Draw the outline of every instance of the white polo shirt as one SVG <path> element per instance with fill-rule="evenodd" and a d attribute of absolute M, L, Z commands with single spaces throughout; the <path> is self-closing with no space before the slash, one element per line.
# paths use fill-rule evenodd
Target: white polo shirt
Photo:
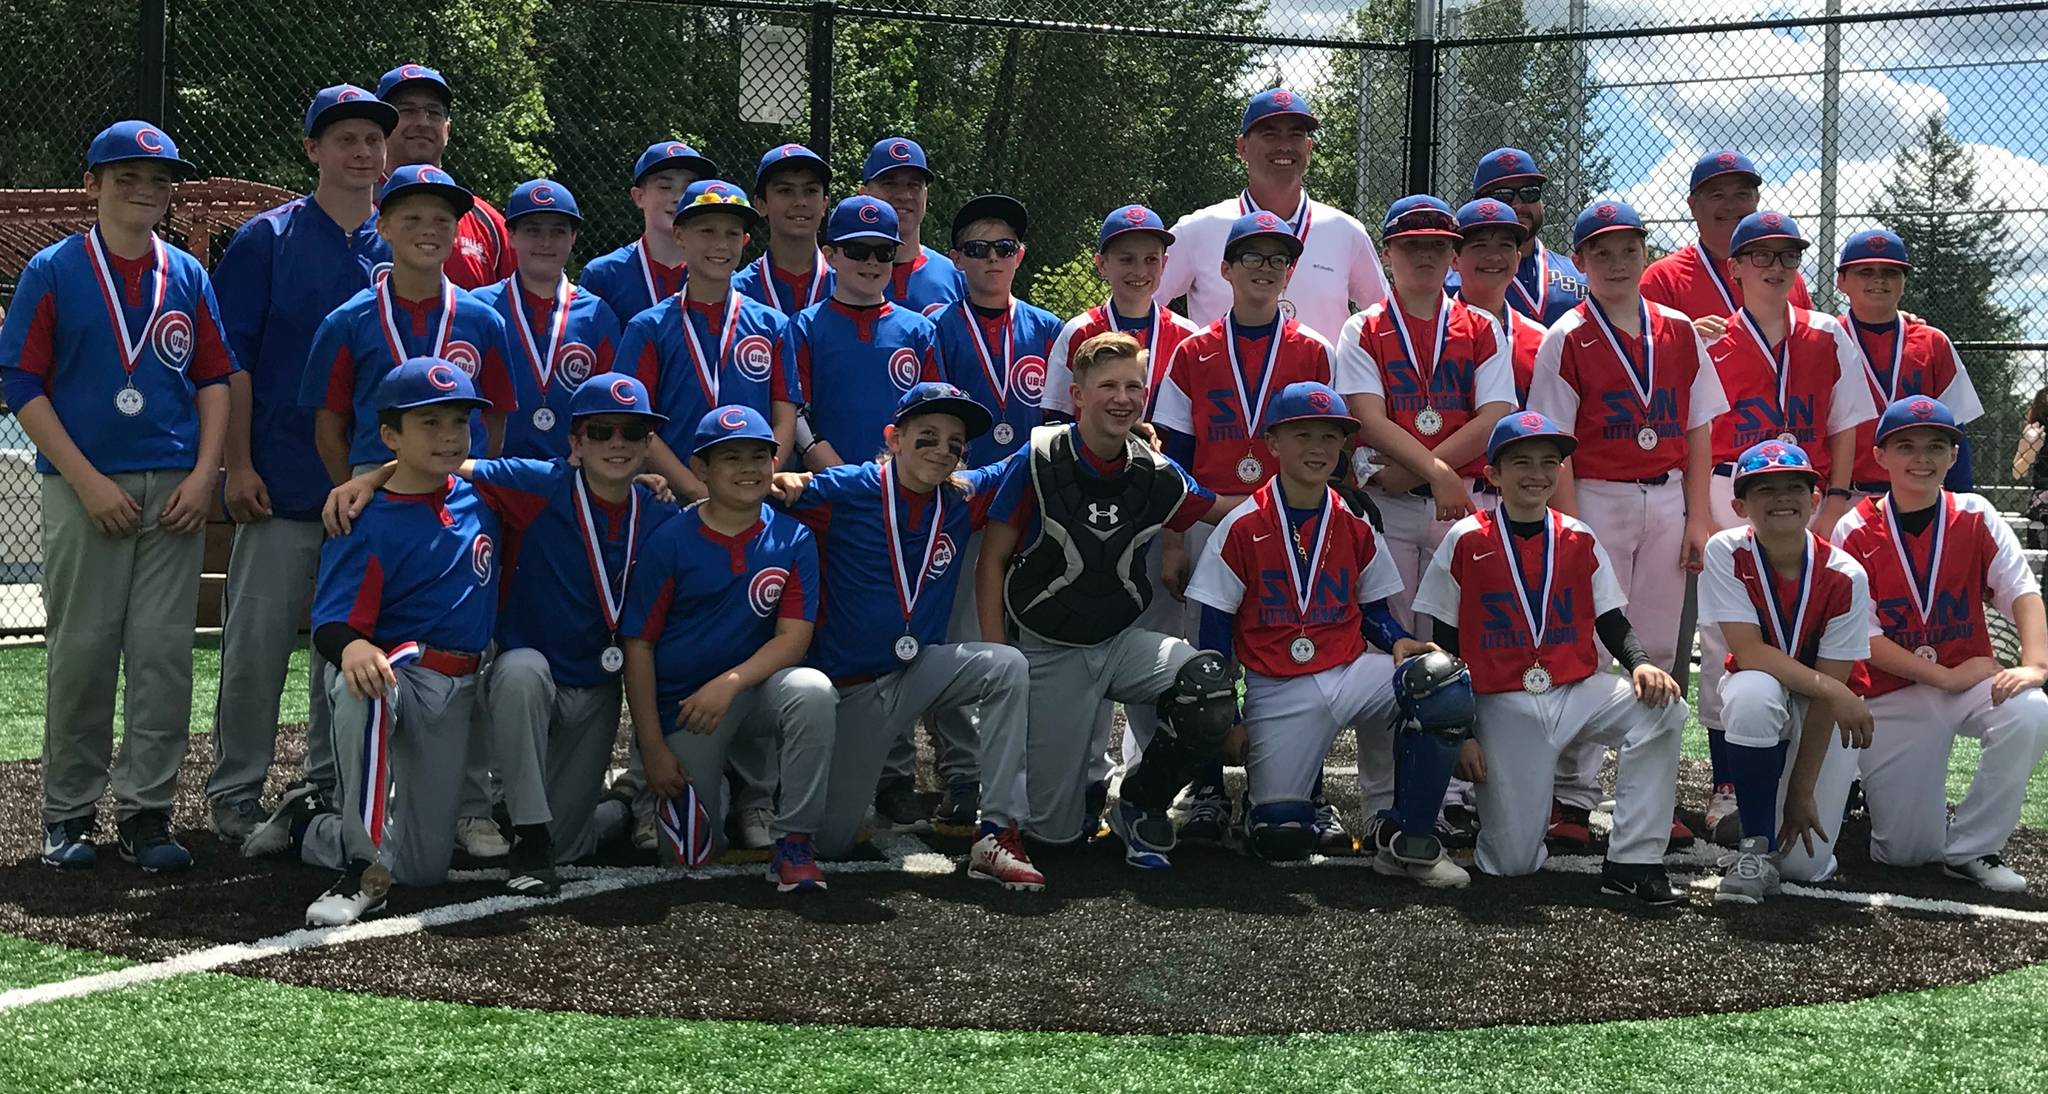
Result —
<path fill-rule="evenodd" d="M 1374 243 L 1363 224 L 1346 212 L 1310 199 L 1305 249 L 1283 298 L 1282 316 L 1291 314 L 1328 341 L 1339 336 L 1355 305 L 1361 310 L 1388 297 L 1388 288 Z M 1243 194 L 1184 216 L 1170 229 L 1176 237 L 1155 298 L 1162 303 L 1187 295 L 1186 317 L 1202 328 L 1224 315 L 1231 305 L 1231 289 L 1219 272 L 1230 224 L 1253 208 Z"/>

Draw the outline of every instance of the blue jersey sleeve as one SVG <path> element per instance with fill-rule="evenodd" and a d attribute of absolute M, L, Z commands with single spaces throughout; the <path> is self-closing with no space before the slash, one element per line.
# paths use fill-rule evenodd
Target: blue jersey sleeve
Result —
<path fill-rule="evenodd" d="M 46 312 L 54 314 L 54 301 L 50 299 L 54 286 L 49 270 L 48 252 L 35 256 L 24 268 L 4 321 L 0 326 L 0 395 L 15 412 L 45 393 L 45 382 L 53 362 L 50 325 L 46 316 L 40 324 L 37 319 Z"/>
<path fill-rule="evenodd" d="M 668 605 L 672 598 L 678 552 L 673 549 L 671 537 L 679 533 L 679 526 L 670 525 L 649 538 L 630 576 L 619 623 L 619 633 L 625 637 L 653 641 L 658 638 L 664 625 Z"/>
<path fill-rule="evenodd" d="M 1227 659 L 1233 656 L 1233 638 L 1236 619 L 1235 613 L 1226 612 L 1209 605 L 1202 605 L 1197 648 L 1218 653 Z"/>
<path fill-rule="evenodd" d="M 473 460 L 470 478 L 480 497 L 510 528 L 519 529 L 529 526 L 549 504 L 555 486 L 576 470 L 565 463 L 507 457 L 509 458 Z"/>
<path fill-rule="evenodd" d="M 367 638 L 373 635 L 380 615 L 385 577 L 384 562 L 377 554 L 373 533 L 359 526 L 349 534 L 330 537 L 322 544 L 311 619 L 314 629 L 330 624 L 344 624 Z"/>
<path fill-rule="evenodd" d="M 270 229 L 268 219 L 252 221 L 236 233 L 211 276 L 219 307 L 217 312 L 233 354 L 244 371 L 256 368 L 268 317 L 276 236 Z"/>
<path fill-rule="evenodd" d="M 996 482 L 986 513 L 987 521 L 1002 523 L 1012 523 L 1030 488 L 1030 450 L 1026 446 L 999 463 L 984 469 Z"/>

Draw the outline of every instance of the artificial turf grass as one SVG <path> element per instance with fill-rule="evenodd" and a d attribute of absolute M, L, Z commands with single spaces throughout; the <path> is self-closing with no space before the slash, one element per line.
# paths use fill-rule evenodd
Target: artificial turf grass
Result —
<path fill-rule="evenodd" d="M 1512 1094 L 1549 1090 L 1693 1091 L 1706 1088 L 1781 1091 L 2040 1091 L 2048 1086 L 2048 966 L 2032 966 L 1973 984 L 1859 1001 L 1724 1015 L 1591 1025 L 1277 1037 L 1143 1036 L 819 1027 L 616 1018 L 387 999 L 208 974 L 0 1014 L 0 1089 L 12 1091 L 358 1091 L 435 1094 L 514 1090 L 587 1091 L 1057 1091 L 1446 1090 Z"/>
<path fill-rule="evenodd" d="M 94 951 L 73 949 L 0 934 L 0 991 L 57 982 L 120 968 L 133 963 L 127 959 Z"/>

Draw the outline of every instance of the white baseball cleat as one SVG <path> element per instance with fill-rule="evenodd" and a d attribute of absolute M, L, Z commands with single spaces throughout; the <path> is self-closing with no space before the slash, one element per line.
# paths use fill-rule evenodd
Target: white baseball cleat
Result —
<path fill-rule="evenodd" d="M 335 927 L 349 925 L 383 908 L 392 882 L 391 874 L 386 866 L 358 861 L 352 863 L 339 880 L 308 907 L 305 919 L 307 927 Z"/>
<path fill-rule="evenodd" d="M 1944 863 L 1945 876 L 1971 882 L 1989 891 L 2004 893 L 2024 893 L 2028 883 L 2025 877 L 2003 863 L 1999 855 L 1985 855 L 1960 863 Z"/>
<path fill-rule="evenodd" d="M 1771 859 L 1766 837 L 1757 836 L 1744 839 L 1737 853 L 1725 859 L 1724 873 L 1714 898 L 1715 902 L 1760 905 L 1766 897 L 1780 892 L 1781 882 L 1779 869 Z"/>
<path fill-rule="evenodd" d="M 502 858 L 510 854 L 512 846 L 499 829 L 495 821 L 488 818 L 465 817 L 458 820 L 457 829 L 458 843 L 467 854 L 476 859 L 493 859 Z"/>
<path fill-rule="evenodd" d="M 659 837 L 655 817 L 651 813 L 645 816 L 636 816 L 633 821 L 631 840 L 634 847 L 641 852 L 653 852 L 657 849 Z"/>
<path fill-rule="evenodd" d="M 1408 836 L 1395 830 L 1391 824 L 1383 824 L 1373 833 L 1378 848 L 1373 860 L 1373 870 L 1382 875 L 1407 878 L 1429 888 L 1464 888 L 1470 883 L 1470 873 L 1445 855 L 1440 841 L 1433 835 Z"/>

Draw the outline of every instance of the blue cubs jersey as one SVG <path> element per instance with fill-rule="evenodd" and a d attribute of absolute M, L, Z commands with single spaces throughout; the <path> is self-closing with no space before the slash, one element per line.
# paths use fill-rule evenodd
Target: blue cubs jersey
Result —
<path fill-rule="evenodd" d="M 25 265 L 0 333 L 0 391 L 17 411 L 36 398 L 46 396 L 68 435 L 95 468 L 105 473 L 193 467 L 197 457 L 200 430 L 195 400 L 198 388 L 225 381 L 235 368 L 209 278 L 197 259 L 153 236 L 150 254 L 126 261 L 105 250 L 95 229 L 69 237 L 40 251 Z M 56 468 L 38 453 L 36 470 L 53 474 Z"/>
<path fill-rule="evenodd" d="M 387 278 L 351 297 L 324 320 L 316 332 L 298 395 L 301 406 L 328 410 L 352 420 L 349 460 L 351 464 L 382 463 L 391 457 L 378 432 L 379 389 L 385 375 L 401 361 L 422 355 L 441 356 L 465 370 L 494 411 L 510 414 L 519 408 L 508 372 L 505 325 L 495 310 L 474 295 L 443 279 L 441 297 L 420 302 L 394 297 Z M 472 456 L 485 456 L 485 430 L 479 415 L 472 415 Z"/>
<path fill-rule="evenodd" d="M 964 276 L 948 257 L 928 246 L 921 246 L 917 257 L 910 262 L 894 264 L 890 280 L 884 291 L 886 300 L 932 318 L 943 306 L 966 297 L 967 288 Z"/>
<path fill-rule="evenodd" d="M 517 286 L 516 276 L 478 289 L 474 296 L 497 312 L 506 329 L 509 373 L 519 411 L 509 418 L 502 455 L 547 460 L 568 456 L 569 400 L 577 388 L 592 375 L 610 371 L 621 330 L 609 306 L 595 294 L 572 287 L 564 279 L 559 295 L 539 298 Z"/>
<path fill-rule="evenodd" d="M 1547 328 L 1589 296 L 1585 276 L 1565 254 L 1551 251 L 1538 240 L 1531 254 L 1522 257 L 1515 278 L 1507 287 L 1506 300 L 1511 309 L 1536 321 Z M 1457 296 L 1462 280 L 1454 269 L 1446 279 L 1446 293 Z"/>
<path fill-rule="evenodd" d="M 380 490 L 354 522 L 351 533 L 328 538 L 322 547 L 312 615 L 313 627 L 342 623 L 387 651 L 407 641 L 458 652 L 480 653 L 493 638 L 497 612 L 500 523 L 517 524 L 521 514 L 500 514 L 479 490 L 451 476 L 439 490 L 422 494 L 398 494 Z"/>
<path fill-rule="evenodd" d="M 686 280 L 686 269 L 681 265 L 669 267 L 647 258 L 641 241 L 637 240 L 590 261 L 583 267 L 578 282 L 581 288 L 598 296 L 608 304 L 622 327 L 647 308 L 680 292 Z"/>
<path fill-rule="evenodd" d="M 968 497 L 949 484 L 925 496 L 912 493 L 884 476 L 884 464 L 837 465 L 815 476 L 789 511 L 822 539 L 821 562 L 824 602 L 808 661 L 838 683 L 883 675 L 903 668 L 892 652 L 894 641 L 907 632 L 925 646 L 945 641 L 962 555 L 970 534 L 983 525 L 1000 470 L 992 468 L 962 472 L 969 486 Z M 891 547 L 890 529 L 896 530 L 897 547 Z"/>
<path fill-rule="evenodd" d="M 736 272 L 731 283 L 731 290 L 774 308 L 786 317 L 792 317 L 813 304 L 830 298 L 837 280 L 819 251 L 812 272 L 797 274 L 776 267 L 765 254 Z"/>
<path fill-rule="evenodd" d="M 672 729 L 673 706 L 710 680 L 747 660 L 772 638 L 780 619 L 817 621 L 820 593 L 818 546 L 810 531 L 801 523 L 764 505 L 757 523 L 735 536 L 725 536 L 703 523 L 700 506 L 692 506 L 651 536 L 628 589 L 622 635 L 654 643 L 657 697 L 670 712 L 663 715 L 664 730 Z"/>
<path fill-rule="evenodd" d="M 783 349 L 785 319 L 772 308 L 731 292 L 721 304 L 693 303 L 676 294 L 634 317 L 622 335 L 614 369 L 634 375 L 647 387 L 655 409 L 669 419 L 660 432 L 670 447 L 686 459 L 697 423 L 714 407 L 731 404 L 747 405 L 769 416 L 771 402 L 799 403 L 803 398 Z"/>
<path fill-rule="evenodd" d="M 1007 312 L 991 317 L 976 310 L 964 299 L 943 308 L 936 316 L 938 365 L 942 378 L 967 392 L 975 401 L 992 412 L 997 427 L 970 442 L 966 462 L 968 467 L 982 467 L 998 462 L 1025 445 L 1029 430 L 1043 421 L 1042 404 L 1046 386 L 1048 359 L 1064 325 L 1053 313 L 1015 299 Z M 1006 423 L 1008 440 L 997 437 Z"/>
<path fill-rule="evenodd" d="M 888 302 L 875 306 L 856 306 L 829 299 L 805 310 L 789 321 L 783 340 L 785 359 L 794 374 L 819 439 L 829 442 L 844 462 L 857 463 L 872 457 L 883 448 L 883 427 L 893 422 L 896 405 L 902 395 L 920 382 L 941 379 L 936 362 L 936 331 L 930 320 Z"/>
<path fill-rule="evenodd" d="M 299 405 L 299 394 L 316 329 L 326 316 L 370 284 L 377 266 L 390 261 L 390 250 L 376 230 L 376 213 L 354 228 L 342 227 L 308 194 L 260 214 L 238 230 L 211 274 L 224 327 L 239 366 L 250 374 L 252 412 L 249 426 L 252 461 L 269 494 L 273 515 L 288 519 L 315 520 L 332 484 L 314 445 L 314 411 Z"/>

